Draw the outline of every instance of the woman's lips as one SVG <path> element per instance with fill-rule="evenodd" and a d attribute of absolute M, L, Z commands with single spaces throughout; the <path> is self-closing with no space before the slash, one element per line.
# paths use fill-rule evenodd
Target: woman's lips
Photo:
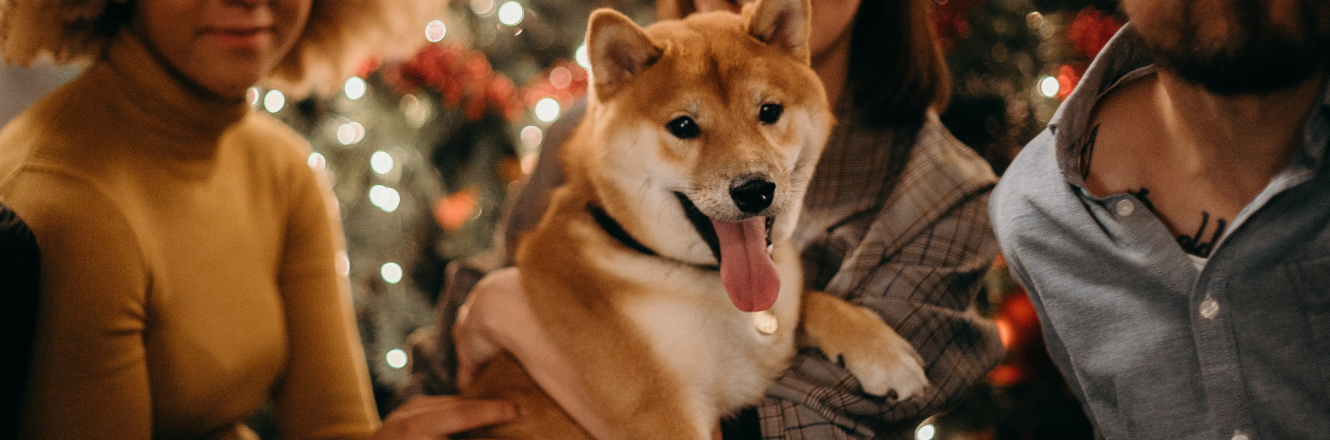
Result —
<path fill-rule="evenodd" d="M 272 36 L 272 32 L 271 28 L 265 27 L 221 27 L 217 28 L 206 28 L 204 34 L 218 40 L 225 46 L 240 48 L 259 48 L 265 45 Z"/>

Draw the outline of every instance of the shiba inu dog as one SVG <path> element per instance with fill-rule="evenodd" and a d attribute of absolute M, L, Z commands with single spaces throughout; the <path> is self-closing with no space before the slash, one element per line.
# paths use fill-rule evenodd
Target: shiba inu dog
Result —
<path fill-rule="evenodd" d="M 830 358 L 843 360 L 869 393 L 904 398 L 927 386 L 917 353 L 874 313 L 820 292 L 804 292 L 798 257 L 789 242 L 810 179 L 833 122 L 823 87 L 809 64 L 809 0 L 760 0 L 740 13 L 705 13 L 641 28 L 620 13 L 601 9 L 591 15 L 587 39 L 593 84 L 586 118 L 561 151 L 567 182 L 556 190 L 541 223 L 523 239 L 517 253 L 521 284 L 535 314 L 558 349 L 574 362 L 596 416 L 609 431 L 598 436 L 622 439 L 709 439 L 720 418 L 758 401 L 795 354 L 797 327 Z M 552 402 L 510 356 L 500 356 L 481 367 L 474 381 L 462 390 L 463 396 L 504 398 L 517 402 L 527 413 L 522 422 L 470 433 L 477 438 L 587 438 L 591 435 Z"/>

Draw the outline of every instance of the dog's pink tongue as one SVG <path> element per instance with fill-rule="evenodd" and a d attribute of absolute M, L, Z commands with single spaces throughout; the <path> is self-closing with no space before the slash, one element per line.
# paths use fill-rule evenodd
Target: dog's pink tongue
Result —
<path fill-rule="evenodd" d="M 746 312 L 762 311 L 770 308 L 774 303 L 780 288 L 778 275 L 774 264 L 767 251 L 765 224 L 766 219 L 760 216 L 741 222 L 712 221 L 718 237 L 721 252 L 720 271 L 721 280 L 734 305 L 739 309 Z"/>

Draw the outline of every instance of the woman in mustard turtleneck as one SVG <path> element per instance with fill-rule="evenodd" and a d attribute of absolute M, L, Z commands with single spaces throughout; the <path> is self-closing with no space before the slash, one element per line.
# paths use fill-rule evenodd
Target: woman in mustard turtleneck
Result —
<path fill-rule="evenodd" d="M 334 265 L 342 237 L 328 191 L 305 164 L 310 149 L 302 138 L 273 118 L 249 111 L 243 99 L 249 86 L 273 74 L 291 84 L 306 84 L 309 77 L 335 78 L 349 55 L 343 48 L 391 44 L 382 23 L 422 17 L 419 6 L 403 0 L 141 0 L 35 1 L 0 1 L 0 51 L 8 62 L 24 64 L 45 55 L 59 62 L 94 61 L 81 77 L 48 96 L 0 130 L 0 202 L 10 207 L 33 230 L 40 254 L 40 307 L 35 348 L 20 425 L 20 437 L 61 439 L 256 438 L 242 421 L 270 401 L 284 439 L 441 438 L 450 431 L 514 419 L 517 409 L 506 403 L 439 397 L 417 399 L 403 406 L 380 428 L 352 315 L 347 284 Z"/>

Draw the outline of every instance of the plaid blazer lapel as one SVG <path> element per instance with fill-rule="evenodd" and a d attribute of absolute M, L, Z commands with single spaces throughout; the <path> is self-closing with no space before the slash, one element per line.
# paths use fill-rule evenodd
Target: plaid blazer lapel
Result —
<path fill-rule="evenodd" d="M 883 202 L 880 210 L 873 210 L 881 216 L 869 224 L 863 243 L 881 243 L 881 246 L 859 246 L 846 257 L 840 270 L 828 283 L 825 290 L 843 295 L 858 288 L 869 272 L 883 261 L 898 253 L 922 231 L 965 200 L 990 188 L 996 183 L 997 178 L 978 155 L 950 135 L 934 112 L 930 111 L 924 125 L 918 133 L 904 169 Z M 869 237 L 883 237 L 880 241 Z"/>

